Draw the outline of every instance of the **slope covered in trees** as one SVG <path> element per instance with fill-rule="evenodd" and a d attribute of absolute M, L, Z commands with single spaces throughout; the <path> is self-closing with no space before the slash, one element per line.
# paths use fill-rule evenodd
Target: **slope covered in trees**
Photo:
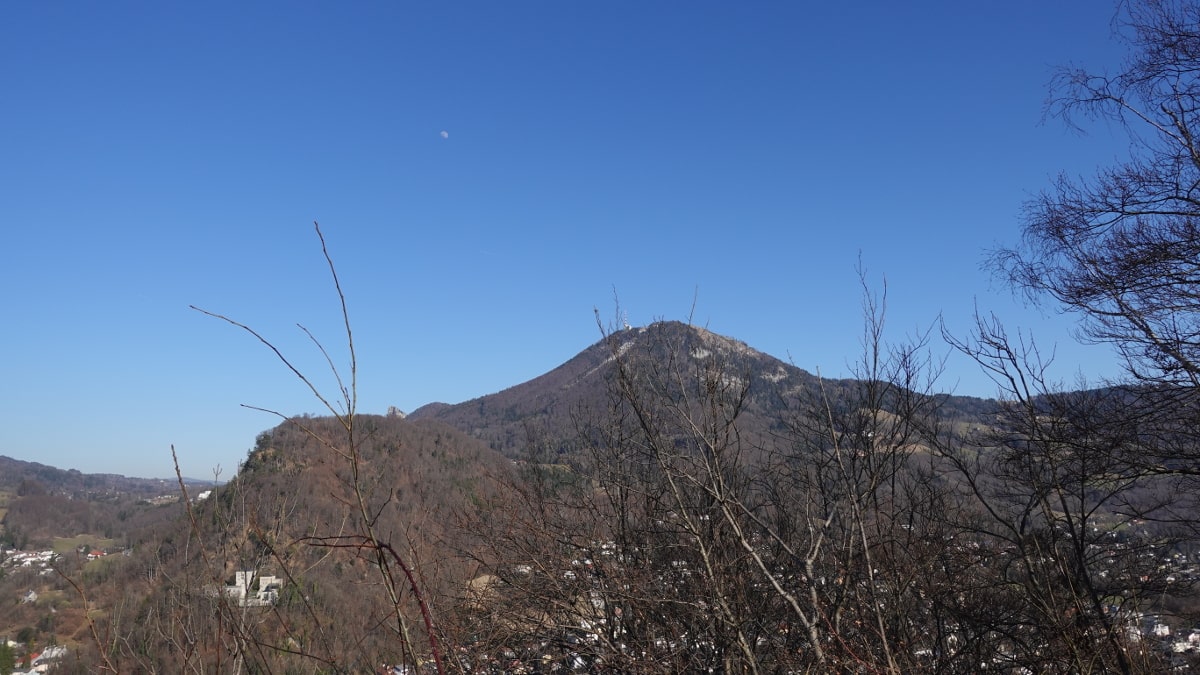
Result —
<path fill-rule="evenodd" d="M 473 500 L 493 499 L 497 481 L 511 470 L 511 464 L 478 442 L 436 422 L 362 415 L 355 420 L 362 433 L 351 462 L 322 440 L 342 429 L 337 418 L 297 418 L 261 434 L 237 477 L 205 499 L 177 504 L 175 522 L 143 533 L 129 555 L 114 563 L 101 580 L 83 570 L 77 579 L 98 611 L 94 623 L 71 638 L 85 650 L 82 664 L 137 672 L 230 672 L 245 668 L 288 669 L 304 663 L 315 669 L 363 672 L 410 659 L 397 633 L 422 631 L 410 586 L 387 575 L 402 572 L 381 562 L 380 555 L 394 555 L 416 574 L 423 593 L 443 599 L 462 594 L 475 570 L 454 552 L 469 549 L 473 541 L 456 528 L 456 513 Z M 244 592 L 229 591 L 247 571 L 252 579 Z M 370 545 L 367 529 L 377 533 L 381 545 Z"/>

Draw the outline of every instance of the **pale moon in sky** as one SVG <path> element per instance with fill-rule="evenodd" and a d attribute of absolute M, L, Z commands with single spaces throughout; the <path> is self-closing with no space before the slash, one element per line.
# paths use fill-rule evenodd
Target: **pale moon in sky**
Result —
<path fill-rule="evenodd" d="M 448 139 L 449 135 L 448 131 L 444 130 L 440 132 L 440 136 L 444 139 Z"/>

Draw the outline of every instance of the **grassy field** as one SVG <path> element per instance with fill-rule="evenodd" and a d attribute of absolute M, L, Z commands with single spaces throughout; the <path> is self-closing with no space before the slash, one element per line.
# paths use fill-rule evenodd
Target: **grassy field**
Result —
<path fill-rule="evenodd" d="M 115 540 L 85 534 L 67 538 L 55 538 L 53 542 L 53 551 L 57 553 L 68 553 L 78 549 L 85 544 L 91 548 L 98 549 L 109 549 L 115 545 Z"/>

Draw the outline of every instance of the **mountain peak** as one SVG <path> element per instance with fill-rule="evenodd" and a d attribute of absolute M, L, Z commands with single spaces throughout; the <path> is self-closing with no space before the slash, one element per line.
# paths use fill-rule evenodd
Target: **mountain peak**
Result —
<path fill-rule="evenodd" d="M 516 457 L 527 448 L 535 429 L 540 441 L 562 448 L 572 445 L 575 414 L 585 410 L 606 410 L 610 402 L 611 381 L 619 358 L 637 367 L 645 365 L 656 371 L 659 365 L 675 370 L 673 374 L 687 377 L 714 367 L 727 371 L 725 380 L 748 385 L 751 396 L 751 416 L 777 407 L 786 391 L 797 391 L 813 382 L 813 375 L 736 340 L 695 325 L 676 321 L 659 321 L 640 327 L 628 326 L 612 331 L 562 365 L 527 382 L 456 405 L 430 404 L 411 412 L 410 419 L 436 418 L 488 442 L 492 448 Z"/>

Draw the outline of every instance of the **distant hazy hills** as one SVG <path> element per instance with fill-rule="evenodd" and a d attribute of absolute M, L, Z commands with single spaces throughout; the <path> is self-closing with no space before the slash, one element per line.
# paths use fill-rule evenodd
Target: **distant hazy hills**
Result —
<path fill-rule="evenodd" d="M 80 498 L 103 493 L 124 494 L 129 496 L 146 498 L 164 494 L 172 494 L 178 491 L 178 482 L 174 479 L 153 479 L 128 477 L 115 474 L 86 474 L 74 469 L 64 470 L 34 462 L 23 461 L 0 455 L 0 493 L 16 493 L 20 490 L 38 490 Z M 213 485 L 212 481 L 185 479 L 186 483 L 198 485 Z"/>

